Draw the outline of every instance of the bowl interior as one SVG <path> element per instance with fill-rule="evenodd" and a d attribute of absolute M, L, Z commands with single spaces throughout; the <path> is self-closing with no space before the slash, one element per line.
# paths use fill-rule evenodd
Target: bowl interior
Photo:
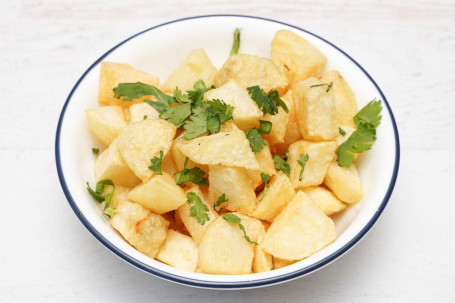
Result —
<path fill-rule="evenodd" d="M 233 30 L 237 27 L 241 28 L 241 43 L 240 52 L 270 57 L 270 43 L 276 31 L 282 29 L 290 29 L 307 39 L 325 53 L 329 60 L 326 70 L 335 69 L 340 71 L 355 92 L 359 109 L 374 98 L 385 100 L 383 95 L 369 76 L 350 58 L 332 45 L 309 33 L 285 24 L 257 18 L 234 16 L 209 16 L 207 17 L 185 19 L 163 25 L 144 32 L 119 45 L 100 58 L 82 77 L 70 95 L 62 112 L 56 144 L 57 164 L 62 185 L 69 201 L 76 213 L 93 235 L 112 251 L 137 267 L 165 278 L 185 284 L 215 287 L 219 286 L 238 287 L 276 283 L 308 273 L 330 262 L 355 244 L 368 230 L 375 221 L 386 204 L 394 183 L 398 166 L 398 140 L 392 114 L 387 104 L 383 102 L 382 122 L 378 130 L 378 138 L 372 150 L 364 154 L 358 164 L 358 168 L 365 193 L 363 200 L 335 218 L 339 238 L 335 242 L 317 253 L 301 261 L 287 267 L 265 273 L 228 276 L 203 274 L 186 272 L 169 266 L 154 260 L 137 251 L 123 240 L 112 228 L 86 190 L 85 181 L 94 184 L 94 158 L 91 148 L 100 146 L 91 135 L 85 119 L 84 109 L 98 107 L 97 100 L 100 60 L 128 63 L 137 68 L 160 77 L 162 83 L 191 49 L 203 48 L 216 66 L 220 67 L 227 58 L 231 47 Z"/>

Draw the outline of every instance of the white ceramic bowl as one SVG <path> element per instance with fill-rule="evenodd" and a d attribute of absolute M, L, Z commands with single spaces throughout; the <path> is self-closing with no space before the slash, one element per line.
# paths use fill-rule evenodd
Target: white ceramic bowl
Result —
<path fill-rule="evenodd" d="M 227 15 L 213 15 L 187 18 L 173 21 L 156 26 L 139 33 L 114 46 L 89 67 L 75 85 L 64 104 L 58 124 L 55 149 L 57 169 L 63 190 L 76 215 L 86 227 L 102 244 L 119 257 L 138 268 L 156 276 L 179 283 L 199 287 L 232 289 L 257 287 L 285 282 L 310 273 L 328 264 L 342 255 L 355 245 L 372 227 L 388 202 L 396 180 L 399 163 L 399 142 L 397 129 L 393 115 L 387 100 L 375 82 L 357 62 L 344 52 L 329 42 L 305 30 L 282 22 L 249 16 Z M 133 66 L 157 76 L 164 80 L 189 51 L 196 48 L 204 48 L 214 64 L 219 68 L 228 57 L 232 41 L 232 32 L 237 27 L 241 28 L 241 43 L 240 52 L 270 57 L 270 43 L 276 31 L 282 29 L 289 29 L 307 39 L 325 53 L 329 60 L 326 70 L 335 69 L 341 72 L 356 94 L 359 109 L 374 98 L 383 100 L 382 122 L 378 130 L 378 138 L 371 150 L 363 155 L 358 166 L 363 186 L 366 194 L 362 201 L 349 208 L 335 219 L 339 236 L 336 241 L 317 253 L 299 262 L 283 268 L 263 273 L 243 275 L 212 275 L 182 271 L 149 258 L 136 250 L 123 240 L 121 236 L 112 229 L 97 205 L 87 192 L 85 182 L 94 183 L 93 171 L 95 159 L 91 150 L 95 143 L 90 136 L 84 113 L 85 108 L 97 107 L 97 97 L 100 62 L 104 60 L 129 63 Z"/>

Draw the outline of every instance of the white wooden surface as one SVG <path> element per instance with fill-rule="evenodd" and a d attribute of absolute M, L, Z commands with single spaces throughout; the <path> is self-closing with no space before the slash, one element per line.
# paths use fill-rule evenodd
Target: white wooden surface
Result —
<path fill-rule="evenodd" d="M 16 1 L 0 0 L 0 185 L 1 191 L 0 236 L 0 302 L 133 302 L 138 301 L 159 302 L 366 302 L 453 302 L 455 297 L 455 175 L 454 171 L 455 109 L 455 6 L 452 0 L 426 1 L 311 1 L 167 1 Z M 398 182 L 388 206 L 375 227 L 359 245 L 335 263 L 311 275 L 283 285 L 248 291 L 209 291 L 180 286 L 155 278 L 132 267 L 113 255 L 92 237 L 75 216 L 66 201 L 59 184 L 54 163 L 54 138 L 57 121 L 62 105 L 74 83 L 90 64 L 110 47 L 136 32 L 163 22 L 187 16 L 213 13 L 229 13 L 248 14 L 278 19 L 310 30 L 333 42 L 358 60 L 380 85 L 391 105 L 397 120 L 401 137 L 402 156 Z"/>

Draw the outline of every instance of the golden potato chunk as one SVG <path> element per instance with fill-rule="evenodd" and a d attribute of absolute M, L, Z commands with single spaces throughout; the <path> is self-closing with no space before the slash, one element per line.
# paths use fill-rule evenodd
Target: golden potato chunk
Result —
<path fill-rule="evenodd" d="M 351 204 L 359 202 L 362 198 L 364 194 L 359 175 L 355 165 L 352 163 L 349 168 L 344 167 L 340 167 L 334 159 L 330 164 L 326 175 L 324 179 L 324 184 L 343 202 Z"/>
<path fill-rule="evenodd" d="M 111 225 L 133 246 L 139 251 L 152 258 L 155 257 L 166 238 L 169 223 L 162 217 L 147 210 L 138 204 L 127 201 L 119 201 L 115 213 L 110 220 Z"/>
<path fill-rule="evenodd" d="M 338 124 L 352 127 L 356 127 L 353 118 L 357 112 L 357 106 L 355 94 L 347 83 L 338 71 L 333 70 L 324 74 L 320 79 L 322 82 L 327 83 L 333 82 L 333 90 L 335 98 L 336 110 L 336 116 Z"/>
<path fill-rule="evenodd" d="M 97 182 L 104 179 L 111 179 L 115 185 L 120 185 L 130 187 L 134 186 L 140 183 L 140 180 L 134 173 L 127 164 L 120 153 L 117 144 L 117 140 L 114 140 L 107 149 L 102 152 L 96 160 L 95 165 L 95 178 Z"/>
<path fill-rule="evenodd" d="M 177 87 L 184 92 L 192 89 L 195 82 L 199 80 L 203 80 L 206 86 L 210 87 L 213 83 L 217 70 L 203 49 L 194 49 L 186 57 L 171 74 L 163 85 L 163 90 L 167 92 L 172 92 L 175 87 Z"/>
<path fill-rule="evenodd" d="M 186 158 L 186 157 L 180 150 L 177 146 L 179 141 L 185 140 L 182 138 L 186 132 L 182 132 L 178 137 L 174 139 L 171 149 L 172 156 L 178 172 L 184 169 L 184 165 Z M 191 159 L 188 159 L 188 162 L 186 168 L 190 169 L 196 166 L 200 167 L 200 168 L 206 172 L 208 172 L 208 166 L 194 163 Z"/>
<path fill-rule="evenodd" d="M 130 200 L 137 203 L 154 212 L 154 213 L 161 214 L 174 210 L 186 202 L 186 196 L 182 188 L 176 184 L 174 178 L 166 174 L 160 175 L 157 174 L 145 182 L 137 186 L 129 192 L 128 196 Z"/>
<path fill-rule="evenodd" d="M 288 153 L 288 162 L 290 166 L 290 179 L 294 188 L 298 188 L 318 185 L 322 183 L 326 174 L 329 165 L 334 155 L 337 145 L 335 141 L 321 142 L 316 142 L 301 140 L 290 145 Z M 304 167 L 302 180 L 299 180 L 302 168 L 297 161 L 299 160 L 301 154 L 310 156 L 309 157 Z"/>
<path fill-rule="evenodd" d="M 262 225 L 257 239 L 258 245 L 254 245 L 254 255 L 252 269 L 254 273 L 257 273 L 269 271 L 273 268 L 273 263 L 272 256 L 264 251 L 261 244 L 265 236 L 265 229 L 263 225 Z"/>
<path fill-rule="evenodd" d="M 260 173 L 264 173 L 268 174 L 272 177 L 276 172 L 275 166 L 270 150 L 268 143 L 264 148 L 257 152 L 253 152 L 259 165 L 259 171 L 253 170 L 245 170 L 252 184 L 254 189 L 255 189 L 263 183 Z"/>
<path fill-rule="evenodd" d="M 155 119 L 159 118 L 159 112 L 147 103 L 144 102 L 140 103 L 131 105 L 128 109 L 129 110 L 130 122 L 131 123 L 137 122 L 146 119 Z"/>
<path fill-rule="evenodd" d="M 221 132 L 208 136 L 204 136 L 189 140 L 176 141 L 176 145 L 183 154 L 196 163 L 210 165 L 220 165 L 237 167 L 241 167 L 254 170 L 259 170 L 259 165 L 254 154 L 250 147 L 249 142 L 243 131 L 237 129 L 230 132 Z"/>
<path fill-rule="evenodd" d="M 298 191 L 294 197 L 283 210 L 275 219 L 267 231 L 263 242 L 262 243 L 264 250 L 276 257 L 287 260 L 300 260 L 309 256 L 317 252 L 334 241 L 337 237 L 334 222 L 317 207 L 302 191 Z"/>
<path fill-rule="evenodd" d="M 274 257 L 273 258 L 273 269 L 277 269 L 282 268 L 295 263 L 298 261 L 294 260 L 286 260 Z"/>
<path fill-rule="evenodd" d="M 339 133 L 338 124 L 336 118 L 335 98 L 332 89 L 329 89 L 328 85 L 314 86 L 324 84 L 324 83 L 314 77 L 301 82 L 296 85 L 293 93 L 296 110 L 297 124 L 298 122 L 299 129 L 305 139 L 316 141 L 331 140 L 335 138 Z"/>
<path fill-rule="evenodd" d="M 268 221 L 272 222 L 285 206 L 287 202 L 293 198 L 295 193 L 294 188 L 291 183 L 288 177 L 280 170 L 276 175 L 271 178 L 269 182 L 269 187 L 265 195 L 263 190 L 257 197 L 257 205 L 255 210 L 253 216 L 259 219 Z"/>
<path fill-rule="evenodd" d="M 245 239 L 243 233 L 237 224 L 230 223 L 219 216 L 214 222 L 209 225 L 205 233 L 199 246 L 199 267 L 203 272 L 211 274 L 224 274 L 228 275 L 239 274 L 247 274 L 251 272 L 254 253 L 253 245 L 248 243 Z"/>
<path fill-rule="evenodd" d="M 168 232 L 166 240 L 160 250 L 156 256 L 156 259 L 162 262 L 180 269 L 193 272 L 195 271 L 198 263 L 198 249 L 191 237 L 182 234 L 171 229 Z"/>
<path fill-rule="evenodd" d="M 128 165 L 139 178 L 145 181 L 155 173 L 148 168 L 151 164 L 151 160 L 154 156 L 159 157 L 161 151 L 163 151 L 165 155 L 169 150 L 176 132 L 176 128 L 175 125 L 159 118 L 152 120 L 143 120 L 129 125 L 120 130 L 118 138 L 117 144 L 121 154 Z"/>
<path fill-rule="evenodd" d="M 252 100 L 246 89 L 241 86 L 234 80 L 230 80 L 218 88 L 208 91 L 204 96 L 205 100 L 219 99 L 230 105 L 234 106 L 233 119 L 237 126 L 244 131 L 259 126 L 259 120 L 263 115 L 262 111 L 258 107 L 256 103 Z"/>
<path fill-rule="evenodd" d="M 336 198 L 335 195 L 324 187 L 320 186 L 315 187 L 308 187 L 302 190 L 325 214 L 329 216 L 338 212 L 342 211 L 346 209 L 346 205 Z"/>
<path fill-rule="evenodd" d="M 274 64 L 280 68 L 287 76 L 292 87 L 300 81 L 304 80 L 310 77 L 319 75 L 319 74 L 327 63 L 327 58 L 322 52 L 307 40 L 288 30 L 281 30 L 276 32 L 271 45 L 271 57 Z"/>
<path fill-rule="evenodd" d="M 270 59 L 246 54 L 238 54 L 229 57 L 215 77 L 214 84 L 217 88 L 218 87 L 231 80 L 236 80 L 239 84 L 245 88 L 252 86 L 258 85 L 267 93 L 271 90 L 275 89 L 282 93 L 284 93 L 288 85 L 288 80 L 285 74 L 276 67 Z"/>
<path fill-rule="evenodd" d="M 115 188 L 114 194 L 111 201 L 110 207 L 115 208 L 117 208 L 117 206 L 119 203 L 119 201 L 126 200 L 128 200 L 128 194 L 131 189 L 132 188 L 121 186 L 116 185 Z"/>
<path fill-rule="evenodd" d="M 131 83 L 140 82 L 158 87 L 159 85 L 159 78 L 134 68 L 131 65 L 123 63 L 105 62 L 101 62 L 98 102 L 103 105 L 115 105 L 124 107 L 128 107 L 133 104 L 142 102 L 146 99 L 150 99 L 151 96 L 145 96 L 141 98 L 126 102 L 114 97 L 113 89 L 118 86 L 119 83 Z"/>
<path fill-rule="evenodd" d="M 272 128 L 269 134 L 265 134 L 264 137 L 272 145 L 278 144 L 283 142 L 286 131 L 286 129 L 289 119 L 289 113 L 283 110 L 280 106 L 278 109 L 278 113 L 274 115 L 268 114 L 264 115 L 264 116 L 261 120 L 268 121 L 272 123 Z M 289 99 L 291 95 L 287 92 L 281 99 L 283 100 L 289 109 L 290 105 Z"/>
<path fill-rule="evenodd" d="M 203 204 L 206 205 L 209 210 L 208 211 L 209 220 L 203 225 L 197 222 L 196 218 L 190 216 L 190 209 L 192 205 L 185 203 L 179 207 L 177 211 L 180 219 L 183 223 L 197 245 L 199 245 L 205 232 L 208 227 L 218 216 L 217 212 L 213 211 L 213 206 L 206 200 L 204 195 L 196 184 L 192 186 L 185 193 L 191 192 L 196 193 L 200 198 Z"/>
<path fill-rule="evenodd" d="M 176 165 L 173 159 L 171 152 L 169 152 L 164 155 L 161 166 L 162 170 L 162 172 L 167 174 L 170 176 L 174 176 L 174 175 L 178 170 Z"/>
<path fill-rule="evenodd" d="M 118 106 L 104 106 L 92 109 L 87 109 L 85 112 L 87 121 L 91 131 L 95 136 L 103 145 L 107 146 L 117 137 L 120 130 L 127 125 L 122 108 Z"/>
<path fill-rule="evenodd" d="M 209 193 L 210 201 L 214 202 L 224 193 L 228 200 L 226 209 L 233 211 L 238 211 L 244 214 L 251 214 L 254 210 L 256 202 L 256 196 L 253 188 L 247 175 L 243 169 L 234 167 L 218 166 L 209 166 Z"/>

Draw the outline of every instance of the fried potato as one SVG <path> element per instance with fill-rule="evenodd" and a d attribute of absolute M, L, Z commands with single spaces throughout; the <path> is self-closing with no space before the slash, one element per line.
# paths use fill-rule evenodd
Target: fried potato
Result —
<path fill-rule="evenodd" d="M 216 165 L 214 166 L 209 166 L 209 193 L 210 201 L 214 202 L 224 193 L 229 200 L 226 209 L 240 212 L 244 214 L 251 214 L 254 210 L 256 202 L 256 195 L 248 177 L 244 170 L 240 168 L 230 167 Z"/>
<path fill-rule="evenodd" d="M 107 146 L 118 136 L 119 130 L 127 125 L 122 108 L 118 106 L 105 106 L 92 109 L 87 109 L 85 112 L 87 121 L 91 131 L 95 136 L 103 145 Z"/>
<path fill-rule="evenodd" d="M 288 162 L 290 166 L 290 179 L 294 188 L 299 188 L 318 185 L 322 183 L 326 174 L 329 165 L 332 160 L 337 145 L 335 141 L 320 142 L 316 142 L 301 140 L 290 145 L 288 153 Z M 298 163 L 301 154 L 307 154 L 309 158 L 304 167 L 303 178 L 299 181 L 300 172 L 302 168 Z"/>
<path fill-rule="evenodd" d="M 117 208 L 118 202 L 124 200 L 128 200 L 128 194 L 131 189 L 131 188 L 123 186 L 116 185 L 114 193 L 112 197 L 110 207 L 115 208 Z"/>
<path fill-rule="evenodd" d="M 207 100 L 218 99 L 223 101 L 227 104 L 234 106 L 235 108 L 233 112 L 233 119 L 236 125 L 243 131 L 259 126 L 259 120 L 263 115 L 262 111 L 258 107 L 256 103 L 252 100 L 246 89 L 241 86 L 234 80 L 230 80 L 218 88 L 211 90 L 204 94 L 204 98 Z"/>
<path fill-rule="evenodd" d="M 217 88 L 218 87 L 231 80 L 236 80 L 242 87 L 246 88 L 252 86 L 259 85 L 267 94 L 270 90 L 274 89 L 278 90 L 280 94 L 284 93 L 288 85 L 288 80 L 285 74 L 278 69 L 272 62 L 270 59 L 246 54 L 238 54 L 229 57 L 215 77 L 214 84 Z"/>
<path fill-rule="evenodd" d="M 178 208 L 180 206 L 186 202 L 186 196 L 182 188 L 176 184 L 174 178 L 164 173 L 161 175 L 155 175 L 147 181 L 137 186 L 129 192 L 128 196 L 130 200 L 137 203 L 158 214 L 163 214 Z"/>
<path fill-rule="evenodd" d="M 166 240 L 160 250 L 156 256 L 156 259 L 162 262 L 180 269 L 195 272 L 198 262 L 198 249 L 191 237 L 182 234 L 171 229 L 168 232 Z"/>
<path fill-rule="evenodd" d="M 324 179 L 324 184 L 343 202 L 351 204 L 356 203 L 360 201 L 364 195 L 358 172 L 355 165 L 352 163 L 349 168 L 344 167 L 340 167 L 334 159 L 330 164 L 326 175 Z"/>
<path fill-rule="evenodd" d="M 356 127 L 353 118 L 357 112 L 357 106 L 355 94 L 342 76 L 338 71 L 332 70 L 323 75 L 320 79 L 322 82 L 327 83 L 333 82 L 333 90 L 335 98 L 336 110 L 336 116 L 338 124 L 352 127 Z"/>
<path fill-rule="evenodd" d="M 115 213 L 110 220 L 111 225 L 133 246 L 139 251 L 152 258 L 155 257 L 166 238 L 169 223 L 162 217 L 147 210 L 138 204 L 123 200 L 118 202 L 118 203 Z"/>
<path fill-rule="evenodd" d="M 310 42 L 298 35 L 288 30 L 281 30 L 276 32 L 271 44 L 271 56 L 273 63 L 277 66 L 285 73 L 293 88 L 298 82 L 313 76 L 317 76 L 323 69 L 327 62 L 326 56 Z"/>
<path fill-rule="evenodd" d="M 147 103 L 144 102 L 140 103 L 131 105 L 128 109 L 129 112 L 130 122 L 131 123 L 137 122 L 146 119 L 155 119 L 159 118 L 159 112 Z"/>
<path fill-rule="evenodd" d="M 104 179 L 111 179 L 114 184 L 119 185 L 130 187 L 134 186 L 140 183 L 140 179 L 136 177 L 134 173 L 127 164 L 120 153 L 118 149 L 117 143 L 117 139 L 115 139 L 106 150 L 103 151 L 96 160 L 95 165 L 95 179 L 97 182 Z"/>
<path fill-rule="evenodd" d="M 173 159 L 171 152 L 168 152 L 163 158 L 161 166 L 162 170 L 162 172 L 167 174 L 170 176 L 174 176 L 174 175 L 178 170 L 176 165 Z"/>
<path fill-rule="evenodd" d="M 242 232 L 237 224 L 230 223 L 219 216 L 214 222 L 209 225 L 205 233 L 199 246 L 199 267 L 203 272 L 213 274 L 224 274 L 228 275 L 235 274 L 247 274 L 251 272 L 254 253 L 253 245 L 246 241 Z"/>
<path fill-rule="evenodd" d="M 186 157 L 180 150 L 177 146 L 179 141 L 185 140 L 182 138 L 186 132 L 182 132 L 179 136 L 174 139 L 171 149 L 172 156 L 177 169 L 179 171 L 183 170 Z M 190 159 L 188 159 L 188 162 L 186 168 L 190 169 L 196 166 L 200 167 L 200 168 L 206 172 L 208 172 L 208 166 L 200 164 L 197 164 Z"/>
<path fill-rule="evenodd" d="M 290 144 L 303 138 L 302 137 L 297 122 L 296 114 L 296 110 L 293 95 L 293 91 L 289 90 L 282 99 L 287 101 L 286 103 L 289 110 L 287 126 L 285 128 L 285 132 L 282 143 L 278 143 L 273 146 L 277 153 L 284 154 L 288 148 Z"/>
<path fill-rule="evenodd" d="M 315 78 L 310 78 L 301 82 L 300 82 L 295 86 L 293 94 L 296 108 L 296 116 L 299 129 L 305 139 L 316 141 L 325 141 L 334 139 L 338 135 L 339 131 L 336 116 L 335 99 L 333 90 L 328 88 L 328 85 L 314 86 L 324 84 L 324 83 Z"/>
<path fill-rule="evenodd" d="M 254 189 L 255 189 L 263 183 L 260 173 L 264 173 L 268 174 L 272 177 L 276 172 L 275 166 L 270 150 L 268 143 L 264 148 L 257 152 L 253 152 L 259 165 L 259 170 L 246 170 L 246 172 Z"/>
<path fill-rule="evenodd" d="M 271 178 L 269 182 L 269 187 L 264 197 L 263 194 L 263 190 L 257 197 L 257 205 L 255 210 L 253 216 L 259 219 L 269 221 L 271 223 L 284 207 L 288 201 L 289 201 L 294 197 L 295 193 L 294 188 L 291 183 L 288 177 L 280 170 L 276 175 Z"/>
<path fill-rule="evenodd" d="M 159 157 L 161 149 L 166 154 L 169 150 L 176 132 L 176 128 L 175 125 L 159 118 L 152 120 L 143 120 L 129 125 L 120 130 L 117 142 L 118 147 L 125 161 L 137 176 L 144 181 L 151 177 L 154 172 L 147 167 L 151 165 L 151 160 L 154 156 Z"/>
<path fill-rule="evenodd" d="M 303 191 L 314 203 L 317 206 L 327 215 L 329 216 L 338 212 L 342 211 L 346 208 L 346 204 L 342 203 L 334 194 L 324 187 L 320 186 L 314 187 L 308 187 L 303 189 Z"/>
<path fill-rule="evenodd" d="M 186 57 L 171 74 L 163 85 L 163 90 L 167 92 L 172 92 L 175 87 L 177 87 L 182 91 L 190 90 L 193 89 L 193 84 L 200 79 L 203 80 L 206 86 L 210 87 L 213 83 L 217 70 L 203 49 L 194 49 Z"/>
<path fill-rule="evenodd" d="M 268 114 L 264 115 L 264 116 L 261 120 L 268 121 L 272 123 L 272 128 L 269 134 L 265 134 L 264 137 L 272 145 L 283 142 L 286 131 L 286 129 L 289 119 L 289 113 L 285 112 L 283 108 L 279 107 L 278 109 L 278 113 L 274 115 Z M 289 108 L 290 101 L 288 100 L 292 95 L 287 93 L 281 98 Z"/>
<path fill-rule="evenodd" d="M 206 200 L 204 195 L 196 184 L 192 186 L 185 193 L 191 192 L 196 193 L 200 198 L 203 204 L 207 206 L 208 210 L 207 214 L 208 214 L 210 220 L 201 225 L 195 218 L 190 216 L 190 208 L 193 206 L 185 203 L 179 207 L 177 211 L 180 219 L 183 223 L 197 245 L 199 245 L 205 232 L 208 227 L 218 216 L 217 212 L 213 211 L 213 206 Z"/>
<path fill-rule="evenodd" d="M 273 258 L 273 269 L 277 269 L 282 268 L 284 267 L 295 263 L 299 261 L 297 260 L 286 260 L 274 257 Z"/>
<path fill-rule="evenodd" d="M 108 62 L 102 61 L 101 66 L 99 84 L 99 88 L 98 103 L 104 105 L 115 105 L 124 107 L 128 107 L 133 104 L 142 102 L 146 99 L 150 99 L 151 96 L 145 96 L 141 98 L 126 102 L 114 97 L 113 89 L 120 83 L 131 83 L 140 82 L 158 87 L 159 85 L 159 78 L 134 68 L 130 64 L 120 63 Z"/>
<path fill-rule="evenodd" d="M 247 169 L 258 170 L 259 166 L 254 154 L 250 147 L 249 142 L 242 130 L 235 130 L 230 132 L 221 132 L 208 136 L 199 137 L 191 140 L 182 140 L 176 142 L 176 147 L 186 156 L 196 163 L 210 165 L 220 165 L 247 168 Z"/>
<path fill-rule="evenodd" d="M 265 230 L 264 225 L 262 225 L 259 232 L 257 240 L 256 240 L 259 244 L 254 246 L 254 255 L 252 267 L 253 272 L 256 273 L 264 272 L 269 271 L 273 268 L 273 263 L 272 256 L 264 251 L 262 248 L 261 244 L 265 236 Z"/>
<path fill-rule="evenodd" d="M 264 250 L 276 257 L 287 260 L 300 260 L 309 256 L 317 252 L 335 240 L 337 235 L 334 222 L 317 207 L 302 191 L 298 191 L 294 197 L 275 219 L 269 228 L 262 243 Z"/>

